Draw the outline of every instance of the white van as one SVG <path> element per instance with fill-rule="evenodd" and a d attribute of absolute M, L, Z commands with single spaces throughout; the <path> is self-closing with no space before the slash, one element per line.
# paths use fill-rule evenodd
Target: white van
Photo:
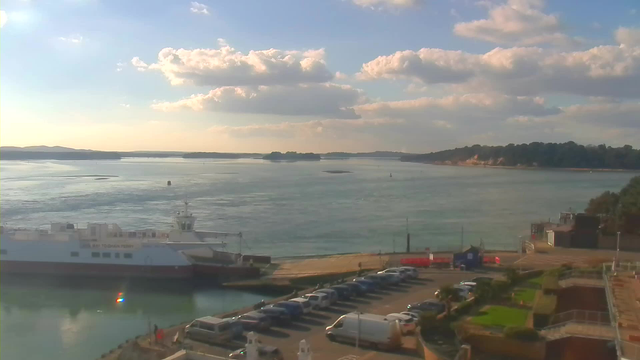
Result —
<path fill-rule="evenodd" d="M 307 314 L 307 313 L 311 312 L 312 308 L 312 304 L 308 299 L 301 297 L 297 297 L 299 298 L 293 298 L 288 301 L 300 303 L 302 305 L 303 309 L 303 314 Z"/>
<path fill-rule="evenodd" d="M 391 320 L 384 316 L 372 314 L 352 312 L 344 315 L 337 319 L 334 324 L 326 328 L 326 336 L 331 341 L 335 341 L 340 340 L 355 343 L 357 341 L 361 344 L 365 343 L 374 348 L 381 347 L 381 348 L 390 349 L 401 347 L 402 343 L 402 332 L 399 324 L 397 320 Z"/>
<path fill-rule="evenodd" d="M 190 339 L 204 342 L 217 343 L 225 342 L 231 339 L 235 335 L 232 326 L 231 319 L 223 319 L 207 316 L 195 320 L 185 328 L 185 336 Z"/>

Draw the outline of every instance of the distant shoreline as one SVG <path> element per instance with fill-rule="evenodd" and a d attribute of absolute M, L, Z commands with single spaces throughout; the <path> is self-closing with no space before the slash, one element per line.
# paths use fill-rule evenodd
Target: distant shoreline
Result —
<path fill-rule="evenodd" d="M 508 166 L 494 165 L 472 164 L 459 163 L 453 164 L 454 163 L 449 164 L 432 162 L 413 162 L 413 163 L 430 165 L 459 167 L 482 168 L 504 169 L 513 170 L 549 170 L 564 171 L 587 172 L 640 172 L 640 169 L 618 169 L 596 168 L 576 168 L 544 167 L 522 166 Z"/>

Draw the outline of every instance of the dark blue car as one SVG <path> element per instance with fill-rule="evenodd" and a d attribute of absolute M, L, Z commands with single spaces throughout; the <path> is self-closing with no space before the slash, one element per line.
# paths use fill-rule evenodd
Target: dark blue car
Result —
<path fill-rule="evenodd" d="M 335 285 L 330 287 L 330 289 L 332 289 L 336 291 L 340 300 L 347 300 L 351 298 L 353 294 L 350 288 L 344 285 Z"/>
<path fill-rule="evenodd" d="M 363 286 L 368 291 L 366 292 L 371 292 L 375 291 L 378 287 L 378 286 L 375 282 L 363 279 L 357 279 L 359 278 L 355 279 L 354 278 L 353 282 L 357 283 Z"/>
<path fill-rule="evenodd" d="M 292 319 L 296 319 L 301 317 L 303 314 L 303 309 L 300 303 L 296 302 L 286 301 L 282 301 L 275 304 L 266 307 L 273 307 L 282 308 L 286 310 L 289 314 Z"/>
<path fill-rule="evenodd" d="M 342 285 L 349 287 L 351 290 L 354 295 L 359 296 L 365 295 L 368 292 L 366 288 L 362 285 L 358 283 L 354 282 L 346 282 Z"/>

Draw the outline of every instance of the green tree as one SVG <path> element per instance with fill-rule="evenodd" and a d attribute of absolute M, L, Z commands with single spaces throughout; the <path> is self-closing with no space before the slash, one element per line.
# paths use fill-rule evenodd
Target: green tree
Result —
<path fill-rule="evenodd" d="M 474 291 L 474 295 L 478 300 L 483 301 L 490 299 L 493 297 L 493 290 L 494 290 L 492 285 L 491 282 L 482 281 L 482 282 L 477 283 Z"/>
<path fill-rule="evenodd" d="M 505 273 L 505 277 L 510 285 L 515 285 L 518 281 L 520 276 L 519 272 L 515 269 L 511 267 L 510 267 L 506 269 Z"/>

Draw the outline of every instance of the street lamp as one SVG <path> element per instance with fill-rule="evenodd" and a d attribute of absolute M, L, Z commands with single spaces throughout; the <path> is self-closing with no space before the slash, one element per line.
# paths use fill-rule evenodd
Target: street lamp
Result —
<path fill-rule="evenodd" d="M 616 255 L 616 262 L 619 262 L 619 258 L 620 244 L 620 231 L 618 231 L 617 234 L 617 238 Z"/>

